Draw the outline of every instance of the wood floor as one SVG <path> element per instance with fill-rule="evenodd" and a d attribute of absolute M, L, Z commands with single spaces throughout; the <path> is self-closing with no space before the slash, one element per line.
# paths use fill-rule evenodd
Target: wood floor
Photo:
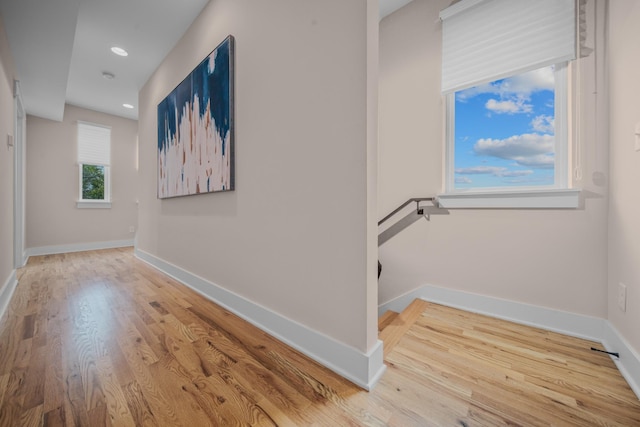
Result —
<path fill-rule="evenodd" d="M 139 261 L 133 255 L 130 248 L 30 258 L 28 266 L 20 270 L 18 286 L 6 315 L 0 321 L 0 426 L 251 426 L 549 426 L 640 426 L 640 403 L 607 356 L 588 350 L 594 343 L 422 302 L 417 303 L 406 314 L 384 316 L 381 337 L 388 336 L 395 346 L 385 354 L 388 370 L 373 392 L 367 393 Z"/>

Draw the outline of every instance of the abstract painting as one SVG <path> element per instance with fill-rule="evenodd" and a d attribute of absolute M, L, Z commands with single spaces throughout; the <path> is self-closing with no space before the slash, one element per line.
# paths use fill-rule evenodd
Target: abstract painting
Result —
<path fill-rule="evenodd" d="M 157 191 L 158 199 L 214 192 L 234 190 L 234 40 L 233 36 L 229 36 L 219 45 L 158 105 L 158 184 Z"/>

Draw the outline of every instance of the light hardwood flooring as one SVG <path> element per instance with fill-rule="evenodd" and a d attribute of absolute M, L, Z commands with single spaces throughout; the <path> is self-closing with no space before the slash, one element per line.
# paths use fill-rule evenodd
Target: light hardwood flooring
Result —
<path fill-rule="evenodd" d="M 386 354 L 387 372 L 372 393 L 364 391 L 133 257 L 131 248 L 35 257 L 19 273 L 19 284 L 5 316 L 0 321 L 0 426 L 232 426 L 236 425 L 283 426 L 539 426 L 640 425 L 640 404 L 608 356 L 588 350 L 598 344 L 427 303 L 414 313 L 408 328 L 403 325 L 403 334 L 393 338 L 396 346 Z M 408 316 L 385 316 L 386 328 L 398 330 Z"/>

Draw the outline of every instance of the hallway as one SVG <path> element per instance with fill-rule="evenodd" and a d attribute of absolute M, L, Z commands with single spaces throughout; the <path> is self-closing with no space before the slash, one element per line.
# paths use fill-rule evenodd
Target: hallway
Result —
<path fill-rule="evenodd" d="M 19 273 L 20 282 L 7 313 L 0 323 L 0 426 L 121 426 L 198 426 L 213 425 L 308 426 L 413 426 L 564 425 L 634 425 L 640 422 L 640 404 L 608 357 L 583 350 L 593 343 L 427 303 L 386 359 L 388 370 L 373 392 L 366 392 L 135 258 L 130 248 L 35 257 Z"/>

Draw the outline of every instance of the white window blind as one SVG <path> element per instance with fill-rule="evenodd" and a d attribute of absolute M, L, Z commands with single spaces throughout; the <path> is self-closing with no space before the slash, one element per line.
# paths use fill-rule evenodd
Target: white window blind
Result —
<path fill-rule="evenodd" d="M 78 122 L 78 162 L 82 164 L 86 164 L 110 166 L 110 137 L 111 129 L 108 127 L 82 122 Z"/>
<path fill-rule="evenodd" d="M 463 0 L 441 11 L 440 16 L 443 26 L 442 93 L 449 93 L 546 66 L 575 59 L 576 55 L 576 21 L 575 0 Z"/>

